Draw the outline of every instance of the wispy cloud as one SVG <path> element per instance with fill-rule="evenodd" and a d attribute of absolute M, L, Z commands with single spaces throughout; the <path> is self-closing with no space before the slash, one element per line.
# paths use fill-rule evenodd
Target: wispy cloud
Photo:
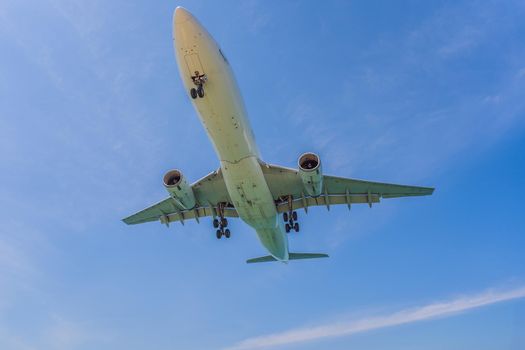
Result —
<path fill-rule="evenodd" d="M 251 20 L 249 21 L 250 25 L 249 30 L 254 34 L 256 34 L 267 25 L 270 20 L 270 16 L 264 12 L 260 5 L 259 1 L 255 0 L 249 0 L 251 1 L 246 1 L 242 3 L 242 7 L 243 11 L 242 12 Z"/>
<path fill-rule="evenodd" d="M 56 349 L 56 350 L 78 348 L 86 346 L 95 341 L 108 344 L 113 339 L 104 332 L 94 329 L 83 323 L 66 318 L 61 315 L 51 314 L 45 314 L 46 325 L 42 326 L 40 331 L 34 332 L 29 332 L 25 328 L 23 333 L 13 329 L 6 324 L 0 324 L 0 346 L 15 350 Z"/>
<path fill-rule="evenodd" d="M 50 326 L 44 330 L 41 336 L 40 343 L 48 345 L 51 349 L 69 349 L 84 345 L 95 340 L 103 342 L 107 342 L 111 339 L 97 330 L 93 330 L 80 322 L 76 322 L 58 315 L 51 315 L 50 320 Z"/>
<path fill-rule="evenodd" d="M 248 338 L 226 349 L 229 350 L 244 350 L 266 348 L 299 343 L 315 341 L 320 339 L 347 336 L 368 331 L 447 316 L 493 304 L 525 297 L 525 286 L 502 291 L 489 290 L 479 294 L 460 297 L 450 300 L 431 303 L 420 307 L 407 309 L 384 315 L 367 317 L 349 322 L 340 322 L 311 327 L 300 328 L 258 337 Z"/>

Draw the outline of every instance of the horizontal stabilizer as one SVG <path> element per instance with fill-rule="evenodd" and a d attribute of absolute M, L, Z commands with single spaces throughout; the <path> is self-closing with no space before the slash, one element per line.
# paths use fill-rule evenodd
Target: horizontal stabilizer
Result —
<path fill-rule="evenodd" d="M 245 262 L 250 263 L 258 263 L 262 262 L 277 261 L 273 256 L 269 255 L 267 256 L 266 256 L 255 258 L 249 259 Z"/>
<path fill-rule="evenodd" d="M 325 258 L 329 257 L 328 254 L 320 253 L 289 253 L 289 260 L 309 259 L 320 258 Z"/>
<path fill-rule="evenodd" d="M 326 254 L 320 253 L 289 253 L 289 260 L 310 259 L 319 258 L 323 258 L 330 257 Z M 264 257 L 253 258 L 246 261 L 248 263 L 258 263 L 263 262 L 278 261 L 272 256 L 262 256 Z"/>

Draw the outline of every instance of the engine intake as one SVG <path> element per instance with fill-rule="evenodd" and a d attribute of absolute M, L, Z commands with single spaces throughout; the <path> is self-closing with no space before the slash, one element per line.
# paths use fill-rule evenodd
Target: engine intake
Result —
<path fill-rule="evenodd" d="M 193 209 L 196 205 L 196 200 L 192 189 L 181 172 L 178 170 L 170 170 L 164 175 L 163 179 L 163 183 L 172 198 L 173 198 L 178 202 L 186 209 Z"/>
<path fill-rule="evenodd" d="M 299 157 L 298 164 L 299 169 L 299 173 L 303 183 L 304 188 L 309 195 L 316 197 L 322 194 L 322 185 L 323 179 L 321 163 L 320 159 L 318 155 L 313 153 L 305 153 Z"/>

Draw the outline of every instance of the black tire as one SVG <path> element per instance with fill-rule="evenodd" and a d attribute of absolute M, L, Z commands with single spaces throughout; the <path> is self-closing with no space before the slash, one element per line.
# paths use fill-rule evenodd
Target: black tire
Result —
<path fill-rule="evenodd" d="M 227 219 L 226 218 L 222 218 L 221 221 L 222 228 L 223 227 L 227 227 L 228 223 Z"/>
<path fill-rule="evenodd" d="M 216 233 L 216 235 L 217 239 L 221 239 L 222 235 L 222 231 L 221 230 L 217 230 Z"/>
<path fill-rule="evenodd" d="M 299 224 L 297 222 L 294 224 L 294 228 L 295 232 L 299 232 Z"/>
<path fill-rule="evenodd" d="M 204 90 L 201 84 L 197 89 L 197 93 L 200 98 L 203 98 L 204 96 Z"/>
<path fill-rule="evenodd" d="M 284 212 L 286 213 L 283 213 L 283 221 L 286 222 L 288 221 L 288 213 Z"/>
<path fill-rule="evenodd" d="M 219 220 L 217 219 L 213 219 L 213 226 L 214 228 L 218 228 L 219 226 Z"/>
<path fill-rule="evenodd" d="M 295 221 L 297 221 L 298 215 L 297 217 L 297 213 L 298 212 L 294 211 L 292 213 L 292 219 Z"/>
<path fill-rule="evenodd" d="M 190 90 L 190 94 L 192 98 L 192 99 L 196 99 L 198 95 L 198 93 L 196 89 L 195 88 L 191 88 Z"/>
<path fill-rule="evenodd" d="M 286 224 L 285 225 L 285 229 L 286 233 L 289 233 L 291 229 L 291 227 L 288 223 Z"/>
<path fill-rule="evenodd" d="M 230 238 L 231 233 L 229 229 L 226 229 L 224 233 L 226 238 Z"/>

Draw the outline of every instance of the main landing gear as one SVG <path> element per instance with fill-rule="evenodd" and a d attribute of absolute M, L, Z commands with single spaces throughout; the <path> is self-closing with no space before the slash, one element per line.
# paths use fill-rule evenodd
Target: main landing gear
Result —
<path fill-rule="evenodd" d="M 296 232 L 299 232 L 299 223 L 297 222 L 298 218 L 297 212 L 293 210 L 293 200 L 292 196 L 288 196 L 288 205 L 289 211 L 284 213 L 283 214 L 283 220 L 286 222 L 285 227 L 286 233 L 289 233 L 292 229 Z"/>
<path fill-rule="evenodd" d="M 226 228 L 228 224 L 227 220 L 224 216 L 224 203 L 219 203 L 217 210 L 218 212 L 219 218 L 214 218 L 213 221 L 213 227 L 218 230 L 216 230 L 216 235 L 217 239 L 221 239 L 223 235 L 227 238 L 230 238 L 231 234 L 230 230 Z"/>
<path fill-rule="evenodd" d="M 191 88 L 190 90 L 190 94 L 192 98 L 192 99 L 196 99 L 198 97 L 203 98 L 204 96 L 204 85 L 207 81 L 207 76 L 204 74 L 200 74 L 199 71 L 195 71 L 194 75 L 191 78 L 193 82 L 196 86 L 196 88 Z"/>

